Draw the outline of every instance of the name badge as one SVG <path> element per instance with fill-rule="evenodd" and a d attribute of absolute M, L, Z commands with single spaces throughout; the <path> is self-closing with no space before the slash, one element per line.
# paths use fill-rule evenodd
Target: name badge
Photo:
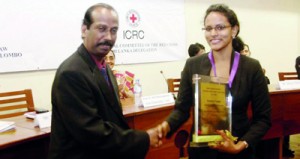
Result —
<path fill-rule="evenodd" d="M 146 96 L 142 97 L 143 108 L 144 107 L 149 107 L 163 105 L 170 105 L 175 103 L 173 95 L 170 93 L 165 93 L 167 94 L 162 94 L 150 96 Z"/>
<path fill-rule="evenodd" d="M 296 89 L 300 89 L 300 80 L 287 80 L 283 81 L 279 81 L 279 88 L 282 90 L 289 90 Z"/>

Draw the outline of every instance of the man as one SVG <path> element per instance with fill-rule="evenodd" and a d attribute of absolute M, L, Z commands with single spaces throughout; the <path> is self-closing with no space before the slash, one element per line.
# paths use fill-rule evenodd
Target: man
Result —
<path fill-rule="evenodd" d="M 151 129 L 146 131 L 131 130 L 127 124 L 122 112 L 121 105 L 119 100 L 117 83 L 111 70 L 105 63 L 104 58 L 111 49 L 116 41 L 118 28 L 118 15 L 114 8 L 106 4 L 101 3 L 90 7 L 86 12 L 81 29 L 83 42 L 76 52 L 64 61 L 58 69 L 52 87 L 52 120 L 49 159 L 97 159 L 101 158 L 116 159 L 124 158 L 133 159 L 141 159 L 145 157 L 150 145 L 155 147 L 162 144 L 158 137 L 156 129 Z"/>
<path fill-rule="evenodd" d="M 196 43 L 195 44 L 191 44 L 188 49 L 189 56 L 191 57 L 203 54 L 204 52 L 205 54 L 205 48 L 202 44 Z"/>

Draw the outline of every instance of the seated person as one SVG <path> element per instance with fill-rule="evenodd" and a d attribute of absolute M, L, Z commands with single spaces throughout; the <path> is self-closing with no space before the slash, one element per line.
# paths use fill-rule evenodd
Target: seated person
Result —
<path fill-rule="evenodd" d="M 244 48 L 240 53 L 243 55 L 250 56 L 251 55 L 251 51 L 250 50 L 249 45 L 248 45 L 244 43 Z"/>
<path fill-rule="evenodd" d="M 298 75 L 298 79 L 300 79 L 300 57 L 299 55 L 296 59 L 295 66 L 296 71 Z"/>
<path fill-rule="evenodd" d="M 110 67 L 112 69 L 117 81 L 119 88 L 119 94 L 121 99 L 126 98 L 132 97 L 134 96 L 133 92 L 133 88 L 134 74 L 130 72 L 127 71 L 123 72 L 115 70 L 113 70 L 113 69 L 115 65 L 115 55 L 112 49 L 106 56 L 105 59 L 105 61 Z"/>
<path fill-rule="evenodd" d="M 201 54 L 205 53 L 205 48 L 202 44 L 196 43 L 195 44 L 191 44 L 188 49 L 189 56 L 192 57 L 197 55 L 201 55 Z"/>

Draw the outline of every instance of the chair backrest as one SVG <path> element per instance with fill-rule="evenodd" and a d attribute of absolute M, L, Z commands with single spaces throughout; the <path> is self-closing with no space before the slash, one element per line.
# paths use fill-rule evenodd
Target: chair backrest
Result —
<path fill-rule="evenodd" d="M 298 75 L 297 72 L 278 72 L 279 80 L 279 81 L 290 80 L 297 80 L 298 79 Z"/>
<path fill-rule="evenodd" d="M 26 89 L 24 90 L 8 92 L 4 92 L 0 93 L 0 119 L 3 118 L 5 118 L 12 117 L 24 114 L 26 112 L 34 111 L 34 105 L 32 93 L 31 89 Z"/>
<path fill-rule="evenodd" d="M 168 92 L 178 92 L 179 90 L 180 82 L 180 78 L 169 78 L 168 80 L 167 78 L 168 88 Z"/>

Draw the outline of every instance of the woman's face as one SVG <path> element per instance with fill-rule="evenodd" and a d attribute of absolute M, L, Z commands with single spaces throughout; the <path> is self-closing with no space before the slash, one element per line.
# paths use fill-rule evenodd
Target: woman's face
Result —
<path fill-rule="evenodd" d="M 218 12 L 212 12 L 208 14 L 205 20 L 205 37 L 209 45 L 213 51 L 220 51 L 225 48 L 230 47 L 232 47 L 232 38 L 236 36 L 237 31 L 238 27 L 236 25 L 235 27 L 231 26 L 231 25 L 228 20 L 222 13 Z"/>
<path fill-rule="evenodd" d="M 245 45 L 244 46 L 244 50 L 241 51 L 242 56 L 243 55 L 250 56 L 250 52 L 248 47 Z"/>
<path fill-rule="evenodd" d="M 110 52 L 104 57 L 106 58 L 104 58 L 106 63 L 110 66 L 110 67 L 112 70 L 115 64 L 115 57 L 112 51 L 108 51 Z"/>

